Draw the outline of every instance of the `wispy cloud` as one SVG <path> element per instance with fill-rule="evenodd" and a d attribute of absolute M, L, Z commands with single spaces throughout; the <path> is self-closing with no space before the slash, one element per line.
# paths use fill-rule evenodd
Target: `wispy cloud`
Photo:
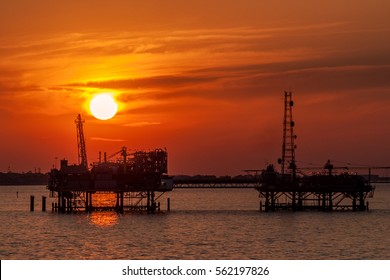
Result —
<path fill-rule="evenodd" d="M 144 121 L 142 122 L 137 122 L 124 124 L 123 126 L 132 127 L 141 127 L 155 125 L 159 125 L 162 123 L 158 122 L 150 122 Z"/>
<path fill-rule="evenodd" d="M 106 138 L 94 137 L 89 138 L 92 140 L 99 141 L 115 142 L 123 142 L 127 140 L 123 139 L 118 139 Z"/>
<path fill-rule="evenodd" d="M 0 88 L 2 95 L 0 99 L 4 101 L 5 95 L 18 94 L 28 94 L 30 99 L 41 99 L 43 104 L 50 106 L 46 100 L 56 101 L 49 95 L 65 99 L 61 106 L 70 110 L 81 103 L 92 93 L 101 90 L 112 90 L 120 92 L 117 99 L 124 104 L 123 113 L 146 111 L 149 106 L 161 113 L 162 105 L 167 109 L 178 105 L 179 99 L 186 99 L 186 106 L 195 100 L 230 101 L 260 99 L 280 91 L 287 87 L 292 87 L 304 92 L 363 89 L 374 87 L 390 87 L 388 80 L 390 59 L 387 54 L 387 46 L 376 46 L 372 53 L 365 47 L 363 56 L 360 50 L 366 43 L 348 22 L 329 22 L 325 23 L 268 28 L 248 27 L 181 30 L 156 32 L 152 31 L 141 33 L 131 32 L 73 33 L 44 40 L 22 42 L 18 44 L 4 44 L 2 48 L 3 54 L 0 63 Z M 333 44 L 337 40 L 340 46 Z M 380 29 L 379 33 L 388 31 Z M 350 48 L 356 45 L 360 48 Z"/>
<path fill-rule="evenodd" d="M 136 89 L 145 88 L 143 89 L 157 88 L 155 87 L 162 88 L 167 87 L 172 88 L 203 83 L 211 82 L 217 79 L 217 77 L 201 76 L 188 76 L 184 75 L 157 76 L 153 76 L 145 78 L 133 79 L 114 80 L 100 81 L 94 81 L 83 83 L 73 83 L 62 86 L 67 87 L 84 87 L 99 88 L 122 89 Z"/>

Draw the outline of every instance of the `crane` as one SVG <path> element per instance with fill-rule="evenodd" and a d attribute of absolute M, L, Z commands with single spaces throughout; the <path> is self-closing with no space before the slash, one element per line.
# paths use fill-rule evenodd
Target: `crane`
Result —
<path fill-rule="evenodd" d="M 128 172 L 127 171 L 127 156 L 132 155 L 127 152 L 127 148 L 126 147 L 122 147 L 122 149 L 109 156 L 108 159 L 109 159 L 115 156 L 120 154 L 121 155 L 123 159 L 124 169 L 124 173 Z"/>

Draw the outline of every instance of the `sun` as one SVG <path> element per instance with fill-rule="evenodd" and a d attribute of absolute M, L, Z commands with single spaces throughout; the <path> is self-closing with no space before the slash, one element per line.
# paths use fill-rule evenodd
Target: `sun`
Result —
<path fill-rule="evenodd" d="M 103 120 L 107 120 L 113 118 L 117 112 L 118 108 L 118 105 L 110 93 L 102 93 L 98 94 L 93 97 L 90 103 L 90 110 L 93 116 L 98 119 Z"/>

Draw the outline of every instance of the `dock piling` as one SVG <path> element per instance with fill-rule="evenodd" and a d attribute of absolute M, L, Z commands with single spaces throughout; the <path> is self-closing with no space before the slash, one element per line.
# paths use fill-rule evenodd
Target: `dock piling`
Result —
<path fill-rule="evenodd" d="M 30 197 L 30 211 L 33 212 L 34 210 L 34 197 L 32 194 Z"/>
<path fill-rule="evenodd" d="M 45 212 L 46 210 L 46 196 L 42 196 L 42 211 Z"/>

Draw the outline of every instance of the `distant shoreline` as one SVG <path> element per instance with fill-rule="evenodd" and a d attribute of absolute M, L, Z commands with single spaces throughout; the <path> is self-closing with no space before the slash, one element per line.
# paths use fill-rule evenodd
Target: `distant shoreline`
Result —
<path fill-rule="evenodd" d="M 49 175 L 48 174 L 40 173 L 34 173 L 30 172 L 24 173 L 16 173 L 12 172 L 2 173 L 0 171 L 0 186 L 2 186 L 9 185 L 7 186 L 16 185 L 47 185 L 48 179 L 49 179 Z"/>

